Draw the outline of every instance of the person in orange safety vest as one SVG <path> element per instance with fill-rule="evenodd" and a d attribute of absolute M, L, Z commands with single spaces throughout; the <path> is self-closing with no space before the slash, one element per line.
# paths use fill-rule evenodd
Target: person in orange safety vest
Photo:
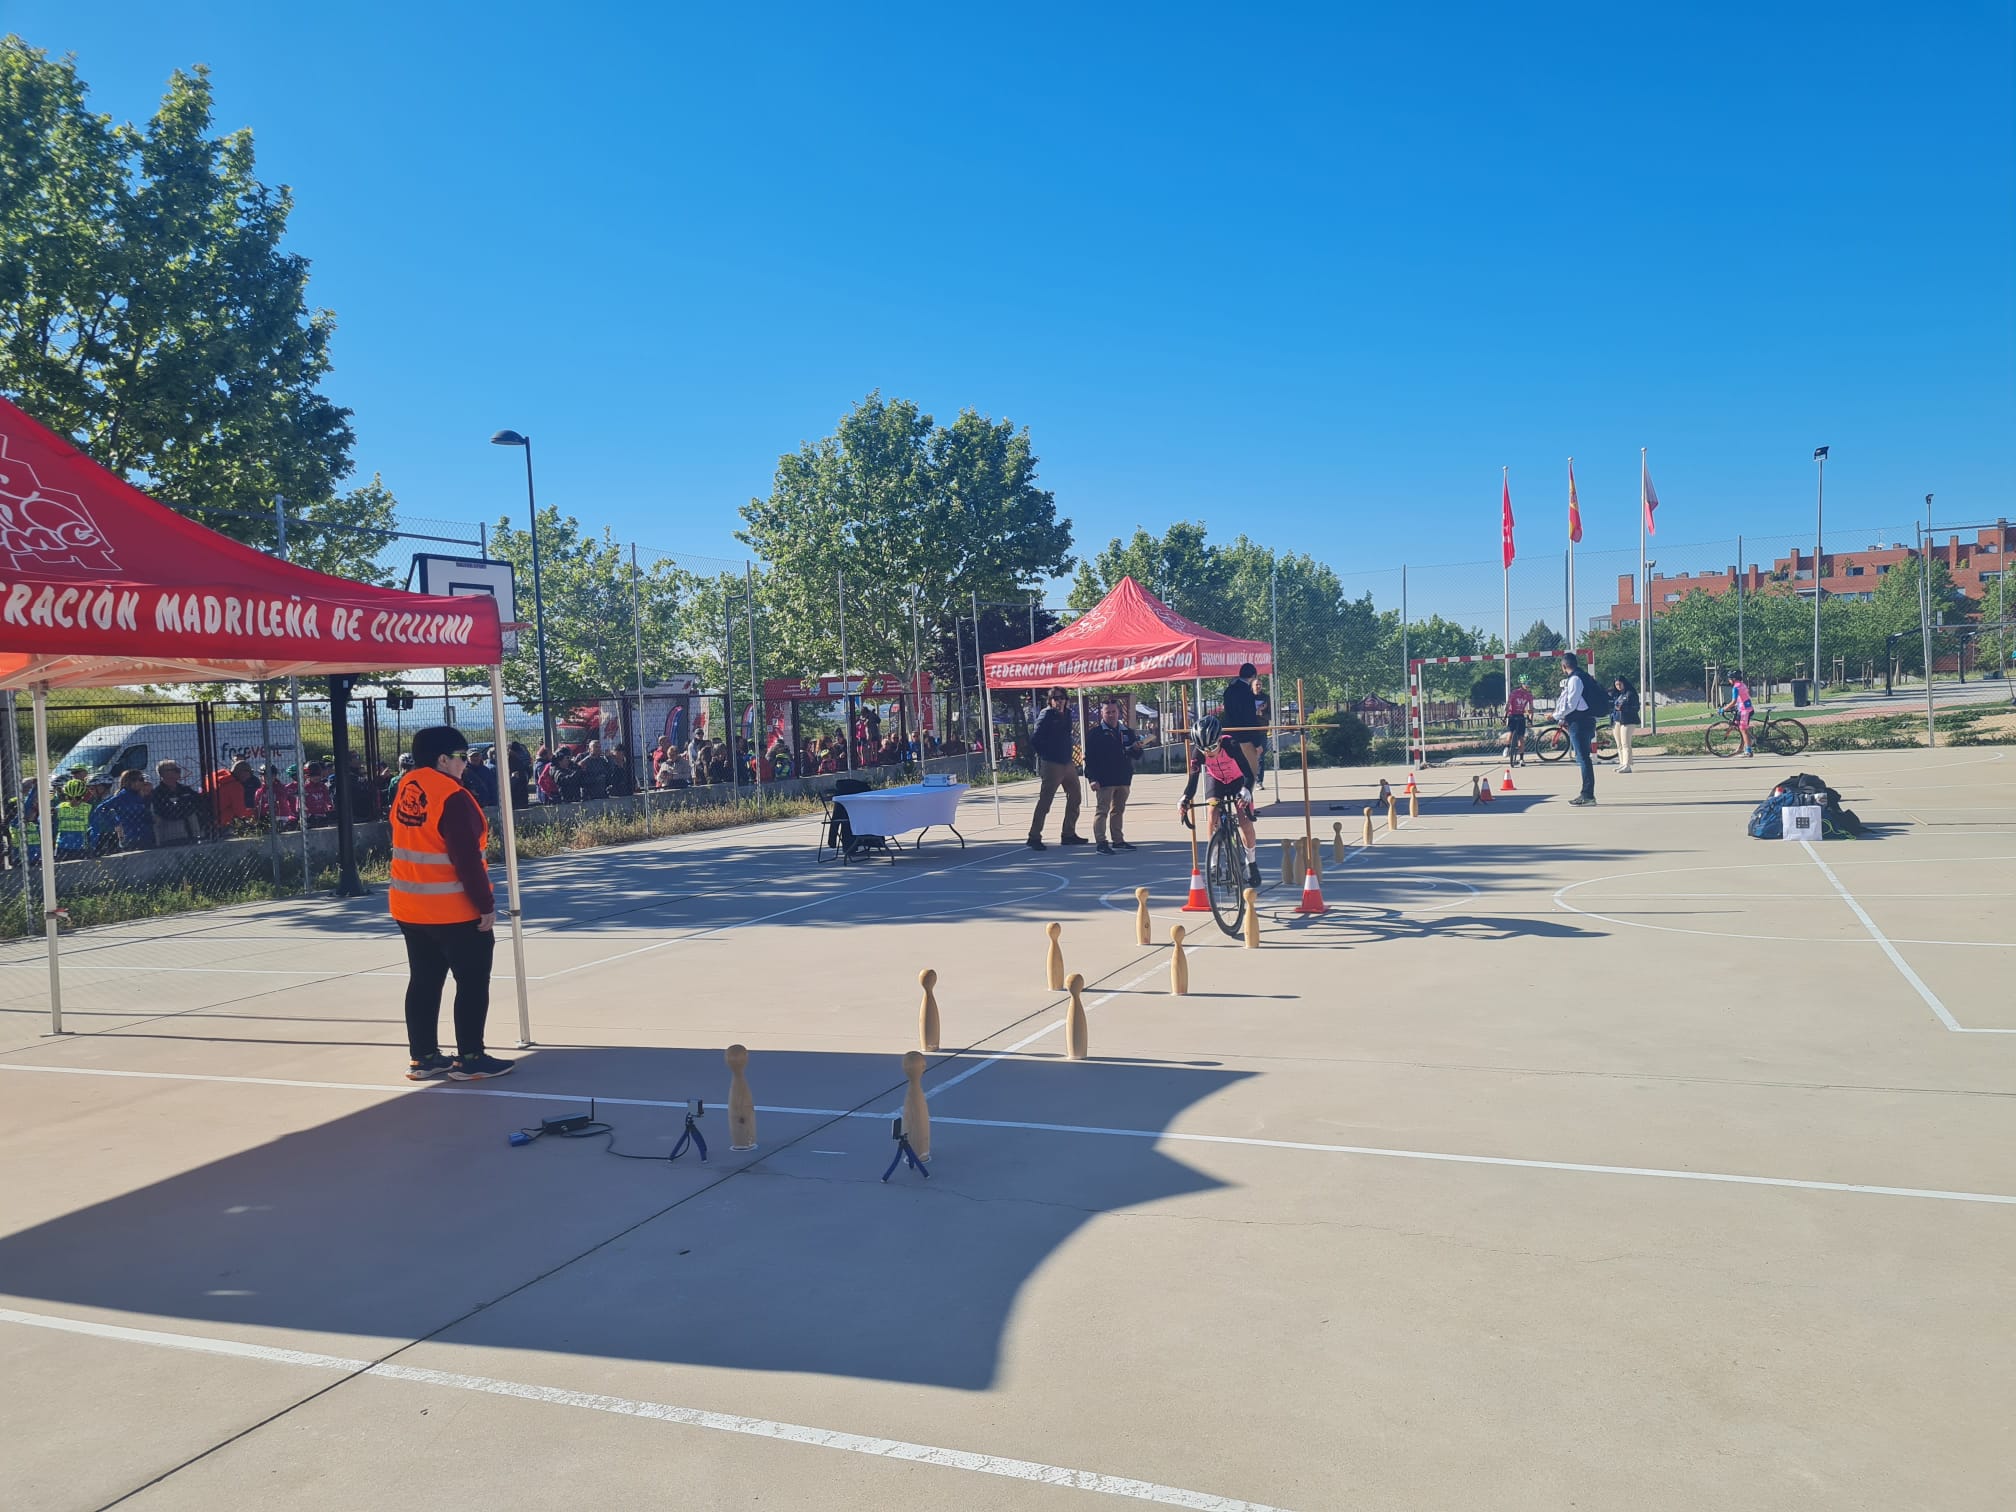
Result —
<path fill-rule="evenodd" d="M 489 829 L 483 812 L 461 781 L 469 758 L 467 738 L 450 725 L 418 730 L 412 743 L 412 767 L 397 783 L 391 805 L 390 909 L 405 941 L 409 965 L 405 1012 L 411 1060 L 408 1080 L 480 1080 L 509 1073 L 514 1063 L 487 1055 L 484 1042 L 494 944 L 495 900 L 485 861 Z M 455 981 L 454 1020 L 458 1054 L 443 1056 L 438 1042 L 441 993 L 451 973 Z"/>

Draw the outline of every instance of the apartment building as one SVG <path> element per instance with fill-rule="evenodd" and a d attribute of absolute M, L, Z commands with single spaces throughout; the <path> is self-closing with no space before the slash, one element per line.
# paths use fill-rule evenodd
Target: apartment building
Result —
<path fill-rule="evenodd" d="M 1774 561 L 1768 570 L 1754 564 L 1717 572 L 1652 574 L 1647 593 L 1655 614 L 1664 612 L 1691 592 L 1730 594 L 1741 580 L 1745 594 L 1757 593 L 1783 583 L 1802 596 L 1811 596 L 1815 578 L 1813 553 L 1795 552 Z M 2016 549 L 2016 527 L 2005 520 L 1977 532 L 1971 544 L 1954 535 L 1929 547 L 1929 555 L 1946 565 L 1957 588 L 1976 601 L 1994 598 L 2004 563 Z M 1881 577 L 1917 555 L 1915 546 L 1876 544 L 1862 550 L 1825 553 L 1821 560 L 1820 588 L 1829 598 L 1870 599 Z M 1592 620 L 1592 631 L 1637 623 L 1640 613 L 1635 574 L 1618 574 L 1615 599 L 1606 619 Z"/>

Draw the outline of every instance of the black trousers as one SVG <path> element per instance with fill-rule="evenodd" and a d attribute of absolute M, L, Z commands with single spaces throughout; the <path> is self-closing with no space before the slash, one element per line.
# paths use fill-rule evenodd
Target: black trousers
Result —
<path fill-rule="evenodd" d="M 452 973 L 455 982 L 454 1017 L 457 1053 L 464 1056 L 482 1055 L 485 1050 L 484 1034 L 489 1008 L 490 981 L 495 942 L 495 931 L 481 931 L 476 920 L 449 924 L 399 923 L 409 961 L 409 983 L 404 1001 L 410 1055 L 416 1060 L 439 1054 L 439 1014 L 444 983 Z"/>

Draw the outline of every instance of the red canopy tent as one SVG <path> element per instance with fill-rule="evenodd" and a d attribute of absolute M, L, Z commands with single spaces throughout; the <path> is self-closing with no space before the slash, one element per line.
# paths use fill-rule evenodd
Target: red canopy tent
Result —
<path fill-rule="evenodd" d="M 982 667 L 983 709 L 995 688 L 1031 689 L 1064 686 L 1078 688 L 1183 681 L 1196 681 L 1200 709 L 1204 676 L 1231 676 L 1246 662 L 1272 677 L 1273 655 L 1270 643 L 1226 636 L 1188 620 L 1126 575 L 1097 604 L 1055 634 L 1027 647 L 984 655 Z M 991 763 L 998 769 L 992 717 L 987 722 Z M 1081 692 L 1079 722 L 1082 730 L 1085 718 Z"/>
<path fill-rule="evenodd" d="M 984 655 L 983 676 L 991 688 L 1089 687 L 1190 680 L 1235 673 L 1240 664 L 1250 662 L 1260 671 L 1272 675 L 1273 659 L 1270 644 L 1222 635 L 1181 616 L 1130 577 L 1123 577 L 1098 604 L 1052 636 L 1027 647 Z"/>
<path fill-rule="evenodd" d="M 495 601 L 487 597 L 436 597 L 362 584 L 292 565 L 205 528 L 162 506 L 0 397 L 0 689 L 29 688 L 34 703 L 40 833 L 53 837 L 46 710 L 48 689 L 164 682 L 240 681 L 445 666 L 489 666 L 499 750 L 505 739 L 501 677 L 502 637 Z M 514 824 L 507 783 L 499 787 L 522 1037 L 529 1040 Z M 50 966 L 52 1024 L 62 1032 L 53 844 L 43 844 L 41 865 Z"/>

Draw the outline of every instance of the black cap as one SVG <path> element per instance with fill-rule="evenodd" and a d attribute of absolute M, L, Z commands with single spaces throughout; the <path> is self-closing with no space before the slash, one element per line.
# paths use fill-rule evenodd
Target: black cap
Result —
<path fill-rule="evenodd" d="M 456 727 L 443 725 L 424 728 L 418 731 L 413 738 L 411 752 L 415 767 L 435 769 L 439 758 L 456 751 L 466 750 L 469 742 Z"/>

